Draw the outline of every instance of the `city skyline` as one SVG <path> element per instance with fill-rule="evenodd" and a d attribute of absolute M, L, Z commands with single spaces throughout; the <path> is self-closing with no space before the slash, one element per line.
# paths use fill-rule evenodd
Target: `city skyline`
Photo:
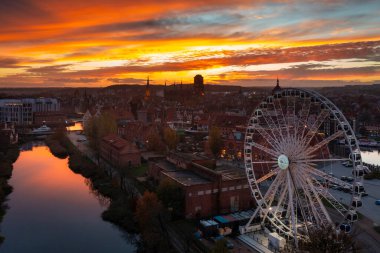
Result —
<path fill-rule="evenodd" d="M 250 1 L 240 0 L 231 2 L 222 0 L 202 1 L 156 1 L 150 0 L 139 3 L 100 0 L 79 2 L 73 1 L 3 0 L 0 4 L 0 20 L 2 24 L 0 36 L 0 87 L 19 87 L 84 86 L 95 87 L 116 84 L 145 84 L 147 75 L 153 80 L 152 85 L 177 82 L 192 83 L 195 74 L 203 74 L 206 84 L 224 84 L 248 86 L 263 86 L 274 85 L 277 75 L 285 86 L 336 86 L 348 84 L 372 84 L 380 81 L 380 29 L 378 25 L 380 20 L 380 2 L 368 0 L 359 2 L 339 0 L 314 2 L 295 1 Z"/>

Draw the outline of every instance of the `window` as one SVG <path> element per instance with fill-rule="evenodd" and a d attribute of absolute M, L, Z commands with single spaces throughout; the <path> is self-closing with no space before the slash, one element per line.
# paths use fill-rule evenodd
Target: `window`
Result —
<path fill-rule="evenodd" d="M 198 195 L 204 195 L 204 191 L 198 191 Z"/>

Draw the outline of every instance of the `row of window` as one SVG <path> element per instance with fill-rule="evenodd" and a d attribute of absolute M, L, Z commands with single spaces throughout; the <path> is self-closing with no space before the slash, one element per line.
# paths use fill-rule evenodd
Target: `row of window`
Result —
<path fill-rule="evenodd" d="M 223 187 L 221 190 L 221 192 L 231 191 L 235 190 L 246 189 L 249 187 L 248 184 L 244 184 L 246 185 L 239 185 L 235 187 L 236 186 L 227 187 Z M 218 193 L 219 191 L 219 189 L 216 189 L 216 188 L 211 191 L 211 190 L 202 191 L 198 191 L 197 194 L 198 196 L 207 195 L 213 193 Z M 189 198 L 190 197 L 194 194 L 190 192 L 189 194 Z"/>

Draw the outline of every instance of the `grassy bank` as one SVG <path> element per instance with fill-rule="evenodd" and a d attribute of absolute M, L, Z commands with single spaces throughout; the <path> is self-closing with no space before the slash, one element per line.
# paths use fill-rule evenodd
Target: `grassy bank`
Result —
<path fill-rule="evenodd" d="M 61 145 L 61 140 L 64 136 L 63 137 L 63 133 L 59 132 L 55 134 L 48 137 L 45 141 L 50 150 L 53 155 L 59 158 L 63 159 L 67 157 L 68 155 L 66 148 Z"/>
<path fill-rule="evenodd" d="M 8 181 L 12 174 L 13 168 L 13 164 L 17 159 L 19 155 L 19 150 L 17 145 L 13 145 L 15 146 L 10 146 L 6 151 L 2 152 L 0 152 L 0 223 L 1 223 L 8 207 L 6 203 L 7 197 L 12 191 L 14 189 L 8 183 Z M 0 234 L 0 244 L 4 241 L 4 237 Z"/>

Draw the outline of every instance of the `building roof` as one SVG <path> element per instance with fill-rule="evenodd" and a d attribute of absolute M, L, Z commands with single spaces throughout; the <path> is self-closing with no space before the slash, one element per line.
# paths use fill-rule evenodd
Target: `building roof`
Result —
<path fill-rule="evenodd" d="M 109 135 L 104 136 L 102 140 L 113 147 L 117 149 L 121 154 L 132 153 L 139 153 L 139 151 L 135 144 L 124 139 L 123 139 L 115 134 L 109 134 Z"/>
<path fill-rule="evenodd" d="M 245 170 L 235 167 L 224 165 L 222 166 L 217 166 L 216 171 L 221 174 L 222 174 L 222 180 L 225 181 L 238 179 L 242 179 L 246 178 Z"/>
<path fill-rule="evenodd" d="M 216 115 L 212 121 L 212 125 L 214 126 L 221 127 L 235 127 L 239 125 L 247 125 L 247 124 L 249 117 L 245 116 L 236 115 L 218 114 L 220 115 Z"/>
<path fill-rule="evenodd" d="M 185 186 L 196 185 L 203 184 L 207 184 L 211 182 L 211 181 L 207 179 L 202 177 L 195 173 L 189 170 L 179 170 L 175 171 L 171 171 L 161 172 L 165 175 L 166 175 L 179 183 Z"/>

